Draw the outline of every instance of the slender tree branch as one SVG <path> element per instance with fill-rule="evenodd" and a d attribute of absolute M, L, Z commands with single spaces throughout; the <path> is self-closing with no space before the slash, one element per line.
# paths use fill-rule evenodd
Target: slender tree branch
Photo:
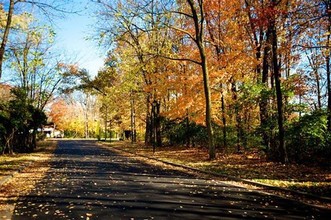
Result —
<path fill-rule="evenodd" d="M 300 47 L 306 49 L 330 49 L 331 47 L 331 46 L 324 45 L 318 46 L 308 46 L 297 44 L 292 46 L 293 47 Z"/>
<path fill-rule="evenodd" d="M 170 13 L 176 14 L 183 15 L 192 19 L 194 17 L 192 15 L 179 11 L 170 11 Z"/>
<path fill-rule="evenodd" d="M 190 38 L 195 42 L 196 42 L 196 38 L 189 32 L 183 29 L 172 26 L 169 26 L 169 28 L 171 28 L 175 30 L 183 33 L 189 36 L 189 38 Z"/>
<path fill-rule="evenodd" d="M 198 65 L 201 65 L 201 62 L 191 59 L 187 58 L 176 58 L 163 55 L 158 55 L 159 57 L 175 61 L 186 61 L 194 63 Z"/>

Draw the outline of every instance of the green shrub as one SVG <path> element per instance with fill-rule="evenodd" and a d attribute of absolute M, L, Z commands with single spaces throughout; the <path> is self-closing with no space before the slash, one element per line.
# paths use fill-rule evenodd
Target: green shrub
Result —
<path fill-rule="evenodd" d="M 325 111 L 317 111 L 307 114 L 301 117 L 298 121 L 293 123 L 289 125 L 289 128 L 286 134 L 286 141 L 290 160 L 301 163 L 315 163 L 324 161 L 331 156 L 330 146 L 328 145 L 330 136 L 327 131 L 327 116 Z"/>
<path fill-rule="evenodd" d="M 187 127 L 187 123 L 186 119 L 182 120 L 183 121 L 178 122 L 171 120 L 163 120 L 163 137 L 165 138 L 164 142 L 170 145 L 183 145 L 185 144 L 187 139 L 189 138 L 190 140 L 190 144 L 193 146 L 200 145 L 198 146 L 203 146 L 207 144 L 208 137 L 207 133 L 207 129 L 203 126 L 192 122 L 190 122 Z"/>

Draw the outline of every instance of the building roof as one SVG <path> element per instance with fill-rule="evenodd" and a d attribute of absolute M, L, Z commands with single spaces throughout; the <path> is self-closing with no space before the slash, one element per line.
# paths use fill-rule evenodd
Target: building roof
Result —
<path fill-rule="evenodd" d="M 8 101 L 14 96 L 11 93 L 11 89 L 14 87 L 12 86 L 4 83 L 0 83 L 0 94 L 1 100 Z"/>

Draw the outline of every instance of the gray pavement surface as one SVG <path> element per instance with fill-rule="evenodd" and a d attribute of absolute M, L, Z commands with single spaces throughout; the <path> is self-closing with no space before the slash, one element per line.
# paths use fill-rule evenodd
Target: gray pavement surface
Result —
<path fill-rule="evenodd" d="M 93 141 L 70 141 L 64 140 L 59 142 L 51 167 L 46 176 L 29 195 L 20 198 L 14 209 L 12 219 L 124 219 L 259 219 L 331 219 L 331 210 L 320 209 L 297 202 L 230 185 L 222 182 L 203 178 L 174 170 L 164 170 L 118 154 L 110 150 L 100 147 Z"/>

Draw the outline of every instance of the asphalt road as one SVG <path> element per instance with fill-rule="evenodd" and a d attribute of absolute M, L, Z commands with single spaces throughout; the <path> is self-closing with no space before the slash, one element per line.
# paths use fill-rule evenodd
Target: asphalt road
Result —
<path fill-rule="evenodd" d="M 188 174 L 173 170 L 163 170 L 120 155 L 110 150 L 98 147 L 93 141 L 60 141 L 51 168 L 45 177 L 30 194 L 19 199 L 13 213 L 12 219 L 149 219 L 273 219 L 330 219 L 331 210 L 321 210 L 290 200 L 263 194 L 209 179 L 204 179 Z"/>

